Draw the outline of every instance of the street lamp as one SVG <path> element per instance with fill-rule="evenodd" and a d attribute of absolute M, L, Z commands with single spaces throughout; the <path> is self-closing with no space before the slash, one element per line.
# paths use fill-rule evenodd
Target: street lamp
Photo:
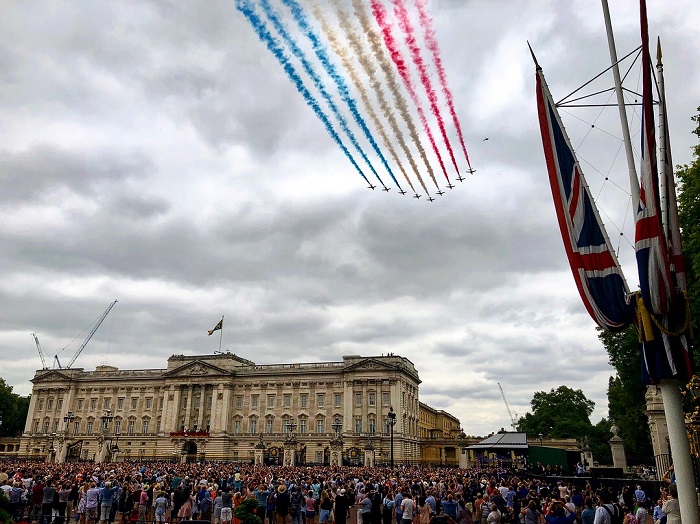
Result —
<path fill-rule="evenodd" d="M 394 427 L 396 423 L 396 414 L 393 409 L 393 406 L 390 406 L 389 412 L 387 415 L 388 419 L 388 423 L 390 431 L 390 466 L 393 471 L 394 465 L 394 445 L 393 441 L 394 431 Z"/>
<path fill-rule="evenodd" d="M 112 414 L 111 410 L 107 409 L 104 414 L 100 417 L 102 424 L 102 435 L 100 435 L 101 442 L 98 439 L 98 445 L 101 450 L 104 443 L 105 443 L 108 432 L 109 425 L 111 424 L 114 418 Z M 110 451 L 110 448 L 107 449 Z"/>
<path fill-rule="evenodd" d="M 69 410 L 63 419 L 65 424 L 65 431 L 66 435 L 69 431 L 69 428 L 75 418 L 74 414 L 72 410 Z"/>
<path fill-rule="evenodd" d="M 340 431 L 342 428 L 342 423 L 339 417 L 335 417 L 333 424 L 330 426 L 334 429 L 336 440 L 339 436 Z"/>
<path fill-rule="evenodd" d="M 107 430 L 109 425 L 113 421 L 114 417 L 111 412 L 111 410 L 107 409 L 104 414 L 100 417 L 102 422 L 102 429 L 105 434 Z"/>

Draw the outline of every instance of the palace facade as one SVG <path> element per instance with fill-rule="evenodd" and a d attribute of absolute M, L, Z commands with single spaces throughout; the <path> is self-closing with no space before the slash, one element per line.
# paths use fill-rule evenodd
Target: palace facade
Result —
<path fill-rule="evenodd" d="M 80 368 L 40 370 L 35 373 L 29 412 L 18 456 L 58 461 L 176 460 L 181 461 L 222 460 L 276 464 L 333 464 L 418 463 L 426 461 L 420 445 L 426 434 L 434 440 L 427 445 L 434 447 L 438 433 L 429 430 L 432 420 L 441 425 L 449 419 L 449 428 L 440 428 L 440 442 L 451 448 L 450 462 L 456 461 L 459 421 L 452 416 L 419 403 L 419 375 L 410 359 L 396 355 L 368 357 L 346 356 L 338 362 L 261 365 L 227 352 L 223 354 L 169 357 L 166 369 L 120 370 L 112 366 L 99 366 L 92 372 Z"/>

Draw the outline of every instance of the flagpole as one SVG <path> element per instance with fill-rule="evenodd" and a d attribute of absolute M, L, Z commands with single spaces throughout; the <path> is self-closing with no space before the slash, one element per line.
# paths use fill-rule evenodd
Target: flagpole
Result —
<path fill-rule="evenodd" d="M 683 522 L 700 522 L 695 485 L 695 474 L 685 422 L 685 417 L 679 383 L 672 379 L 664 379 L 660 384 L 665 415 L 677 484 L 681 518 Z M 660 39 L 657 39 L 657 83 L 659 94 L 659 171 L 662 225 L 666 241 L 671 240 L 671 248 L 675 250 L 680 248 L 680 234 L 678 239 L 673 238 L 677 224 L 677 215 L 670 212 L 669 205 L 675 204 L 675 187 L 671 172 L 673 166 L 670 162 L 670 146 L 668 138 L 666 102 Z M 685 280 L 677 282 L 680 289 L 685 290 Z"/>
<path fill-rule="evenodd" d="M 221 325 L 220 334 L 219 353 L 221 353 L 222 344 L 223 330 L 223 321 L 224 317 L 222 314 Z"/>
<path fill-rule="evenodd" d="M 623 138 L 628 166 L 628 170 L 633 208 L 633 213 L 636 214 L 639 204 L 639 195 L 640 191 L 639 182 L 636 170 L 629 129 L 629 125 L 627 117 L 617 56 L 608 3 L 607 0 L 601 0 L 602 4 L 606 28 L 608 42 L 616 93 Z"/>

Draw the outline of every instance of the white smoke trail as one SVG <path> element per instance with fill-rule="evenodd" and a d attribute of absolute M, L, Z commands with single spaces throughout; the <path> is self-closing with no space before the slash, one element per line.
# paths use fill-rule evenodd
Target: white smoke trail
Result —
<path fill-rule="evenodd" d="M 382 112 L 387 120 L 397 141 L 402 149 L 415 175 L 426 193 L 429 194 L 424 182 L 418 170 L 417 166 L 410 149 L 406 143 L 402 132 L 387 99 L 378 76 L 374 61 L 367 53 L 364 46 L 347 13 L 340 5 L 340 0 L 332 0 L 341 26 L 347 39 L 365 73 L 368 77 L 370 81 L 370 85 L 374 91 L 378 100 Z"/>
<path fill-rule="evenodd" d="M 405 178 L 414 193 L 415 189 L 403 166 L 399 157 L 397 154 L 391 141 L 387 135 L 383 123 L 376 113 L 371 101 L 363 84 L 360 79 L 349 52 L 329 25 L 322 11 L 319 7 L 317 2 L 313 1 L 311 5 L 311 10 L 321 27 L 332 49 L 340 59 L 365 106 L 367 113 L 374 124 L 377 131 Z"/>
<path fill-rule="evenodd" d="M 391 61 L 387 56 L 381 43 L 382 40 L 379 34 L 375 31 L 363 0 L 352 0 L 353 9 L 369 42 L 371 50 L 376 60 L 383 72 L 387 80 L 387 84 L 394 100 L 396 106 L 409 131 L 410 136 L 422 159 L 431 178 L 438 189 L 440 188 L 435 178 L 434 173 L 421 142 L 407 104 L 405 99 L 401 93 L 401 89 L 394 70 Z"/>

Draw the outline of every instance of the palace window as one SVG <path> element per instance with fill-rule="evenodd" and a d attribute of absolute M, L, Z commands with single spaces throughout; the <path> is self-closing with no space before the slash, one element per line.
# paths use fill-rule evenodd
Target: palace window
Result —
<path fill-rule="evenodd" d="M 390 404 L 390 393 L 386 392 L 383 392 L 382 395 L 382 404 L 385 406 L 389 406 Z"/>
<path fill-rule="evenodd" d="M 131 400 L 131 409 L 133 410 L 137 409 L 138 402 L 138 398 L 136 397 L 132 397 Z"/>
<path fill-rule="evenodd" d="M 122 397 L 117 399 L 117 409 L 119 410 L 123 410 L 124 404 L 124 398 Z"/>
<path fill-rule="evenodd" d="M 376 394 L 372 392 L 368 393 L 368 403 L 370 407 L 375 407 L 376 405 Z"/>
<path fill-rule="evenodd" d="M 121 432 L 121 424 L 122 420 L 119 418 L 115 418 L 115 422 L 114 431 L 115 434 L 120 434 Z"/>
<path fill-rule="evenodd" d="M 149 410 L 152 406 L 152 399 L 151 397 L 147 397 L 145 400 L 145 409 Z"/>
<path fill-rule="evenodd" d="M 267 418 L 266 421 L 266 432 L 268 435 L 273 433 L 273 419 L 271 418 Z"/>
<path fill-rule="evenodd" d="M 47 402 L 47 411 L 51 411 L 53 408 L 53 398 L 49 398 Z"/>
<path fill-rule="evenodd" d="M 316 420 L 317 431 L 315 431 L 319 434 L 321 434 L 325 433 L 325 420 L 322 418 L 320 418 Z"/>
<path fill-rule="evenodd" d="M 342 407 L 342 394 L 340 393 L 335 393 L 334 396 L 334 406 L 335 408 L 339 408 Z"/>
<path fill-rule="evenodd" d="M 111 398 L 104 398 L 103 401 L 103 406 L 105 410 L 110 409 Z"/>
<path fill-rule="evenodd" d="M 362 418 L 358 416 L 359 417 L 354 417 L 355 434 L 356 433 L 361 433 L 362 431 Z"/>
<path fill-rule="evenodd" d="M 285 408 L 290 408 L 291 406 L 291 394 L 285 394 L 283 398 L 283 404 Z"/>
<path fill-rule="evenodd" d="M 97 400 L 96 398 L 92 398 L 91 400 L 90 398 L 90 410 L 96 410 L 97 408 Z"/>
<path fill-rule="evenodd" d="M 259 401 L 259 395 L 252 395 L 251 398 L 251 409 L 256 410 L 258 409 Z"/>
<path fill-rule="evenodd" d="M 307 433 L 307 419 L 305 418 L 300 418 L 299 421 L 299 432 L 303 434 Z"/>
<path fill-rule="evenodd" d="M 87 425 L 87 434 L 90 435 L 93 433 L 93 420 L 88 420 Z"/>
<path fill-rule="evenodd" d="M 308 394 L 304 394 L 306 393 L 300 395 L 300 408 L 305 409 L 307 408 L 308 400 Z"/>
<path fill-rule="evenodd" d="M 241 409 L 243 408 L 243 396 L 241 395 L 237 395 L 236 398 L 235 403 L 236 401 L 236 409 L 240 410 Z"/>
<path fill-rule="evenodd" d="M 57 402 L 57 409 L 58 411 L 62 410 L 63 400 L 64 399 L 59 399 Z"/>
<path fill-rule="evenodd" d="M 376 420 L 373 416 L 368 419 L 368 430 L 370 434 L 372 434 L 376 433 Z"/>
<path fill-rule="evenodd" d="M 80 421 L 75 421 L 74 424 L 73 433 L 74 435 L 78 435 L 80 431 Z"/>
<path fill-rule="evenodd" d="M 241 434 L 241 420 L 239 419 L 234 419 L 233 424 L 233 433 L 237 435 Z"/>
<path fill-rule="evenodd" d="M 275 395 L 270 394 L 272 395 L 267 395 L 267 405 L 270 409 L 275 407 Z"/>
<path fill-rule="evenodd" d="M 135 423 L 134 419 L 129 419 L 128 424 L 127 432 L 129 435 L 133 435 L 134 433 L 134 429 Z"/>
<path fill-rule="evenodd" d="M 321 393 L 317 394 L 317 407 L 319 408 L 323 408 L 325 405 L 325 394 Z"/>
<path fill-rule="evenodd" d="M 257 433 L 257 419 L 255 418 L 251 418 L 250 421 L 250 433 Z"/>
<path fill-rule="evenodd" d="M 77 404 L 77 410 L 82 412 L 84 404 L 84 399 L 78 399 Z"/>
<path fill-rule="evenodd" d="M 362 393 L 355 393 L 355 406 L 360 407 L 362 406 Z"/>
<path fill-rule="evenodd" d="M 142 432 L 144 435 L 149 433 L 149 420 L 148 418 L 144 418 L 142 424 Z"/>

